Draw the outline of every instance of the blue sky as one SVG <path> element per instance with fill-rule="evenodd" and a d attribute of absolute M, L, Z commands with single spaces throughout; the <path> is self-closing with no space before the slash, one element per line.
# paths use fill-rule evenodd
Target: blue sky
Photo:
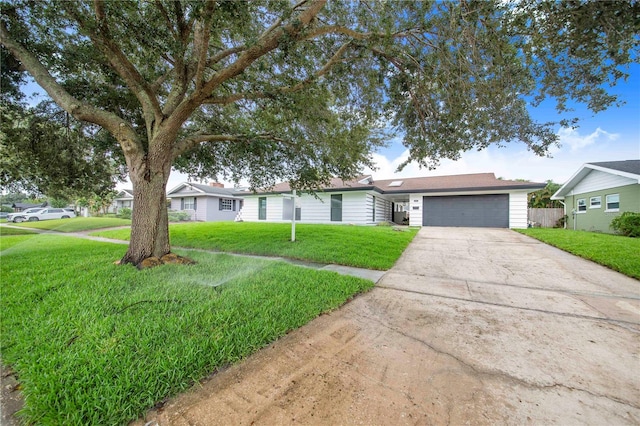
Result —
<path fill-rule="evenodd" d="M 550 151 L 550 157 L 540 157 L 528 150 L 525 144 L 515 141 L 502 148 L 493 146 L 481 151 L 470 151 L 463 154 L 458 161 L 443 160 L 438 168 L 431 170 L 420 169 L 416 164 L 410 164 L 400 173 L 394 173 L 396 167 L 408 157 L 407 152 L 399 140 L 391 142 L 390 146 L 373 155 L 379 170 L 373 172 L 374 178 L 383 179 L 395 177 L 435 176 L 442 175 L 491 172 L 506 179 L 525 179 L 537 182 L 543 182 L 550 179 L 557 183 L 564 183 L 584 163 L 591 162 L 640 159 L 640 65 L 634 65 L 630 70 L 630 77 L 626 82 L 620 83 L 610 90 L 626 102 L 621 108 L 613 107 L 595 115 L 583 107 L 575 106 L 577 116 L 581 119 L 576 129 L 556 127 L 555 131 L 559 136 L 560 147 L 553 147 Z M 530 108 L 530 112 L 535 119 L 541 122 L 556 121 L 573 116 L 561 116 L 555 111 L 553 102 L 548 101 L 538 108 Z"/>

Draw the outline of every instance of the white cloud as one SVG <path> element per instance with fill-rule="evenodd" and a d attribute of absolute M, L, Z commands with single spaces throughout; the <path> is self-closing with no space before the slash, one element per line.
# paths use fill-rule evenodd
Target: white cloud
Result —
<path fill-rule="evenodd" d="M 569 146 L 573 152 L 601 141 L 614 141 L 619 138 L 619 134 L 611 133 L 603 130 L 599 127 L 592 133 L 584 136 L 579 134 L 577 129 L 563 127 L 559 129 L 557 135 L 558 135 L 561 146 Z"/>
<path fill-rule="evenodd" d="M 495 173 L 496 177 L 507 179 L 524 179 L 535 182 L 544 182 L 550 179 L 557 183 L 564 183 L 583 163 L 599 161 L 611 161 L 638 158 L 639 150 L 638 140 L 620 140 L 619 135 L 598 128 L 590 134 L 582 135 L 575 129 L 562 128 L 558 132 L 561 146 L 550 149 L 550 157 L 539 157 L 520 143 L 514 142 L 503 148 L 492 146 L 484 150 L 464 152 L 458 160 L 442 160 L 435 170 L 420 169 L 416 163 L 409 164 L 401 173 L 395 173 L 396 167 L 408 158 L 408 151 L 404 151 L 399 155 L 389 158 L 379 153 L 372 155 L 378 170 L 372 172 L 368 169 L 365 173 L 371 173 L 375 179 L 390 179 L 396 177 L 409 177 L 478 173 Z"/>

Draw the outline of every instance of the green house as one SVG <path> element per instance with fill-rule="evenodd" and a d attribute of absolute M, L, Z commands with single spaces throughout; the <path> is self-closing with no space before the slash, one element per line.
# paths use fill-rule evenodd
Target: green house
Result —
<path fill-rule="evenodd" d="M 624 161 L 597 162 L 584 164 L 551 198 L 562 201 L 567 217 L 566 227 L 570 229 L 609 233 L 613 232 L 610 225 L 612 219 L 626 211 L 640 212 L 640 160 L 628 160 Z"/>

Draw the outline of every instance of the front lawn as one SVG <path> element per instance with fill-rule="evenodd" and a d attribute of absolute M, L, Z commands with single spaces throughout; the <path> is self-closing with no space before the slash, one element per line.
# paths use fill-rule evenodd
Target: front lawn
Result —
<path fill-rule="evenodd" d="M 199 264 L 191 266 L 169 265 L 142 271 L 130 266 L 117 266 L 112 263 L 123 255 L 123 246 L 49 234 L 45 235 L 1 237 L 0 268 L 2 287 L 0 326 L 2 360 L 17 373 L 26 404 L 22 414 L 26 424 L 123 424 L 138 417 L 158 402 L 185 389 L 213 372 L 245 357 L 324 312 L 335 309 L 357 294 L 373 286 L 372 282 L 334 273 L 303 268 L 273 261 L 199 252 L 188 253 Z"/>
<path fill-rule="evenodd" d="M 35 234 L 35 232 L 27 229 L 21 229 L 13 228 L 5 226 L 0 226 L 0 235 L 4 236 L 15 235 L 28 235 Z"/>
<path fill-rule="evenodd" d="M 77 232 L 98 229 L 123 226 L 130 226 L 131 222 L 132 221 L 113 217 L 75 217 L 77 218 L 65 219 L 47 220 L 41 221 L 16 223 L 12 225 L 36 229 L 57 231 L 58 232 Z"/>
<path fill-rule="evenodd" d="M 571 253 L 595 262 L 634 278 L 640 279 L 640 239 L 621 236 L 583 231 L 577 231 L 561 229 L 530 228 L 517 231 Z"/>
<path fill-rule="evenodd" d="M 170 225 L 170 237 L 172 246 L 239 253 L 284 257 L 323 263 L 331 263 L 372 269 L 385 270 L 391 268 L 417 233 L 417 229 L 405 228 L 398 230 L 392 227 L 376 226 L 324 225 L 296 224 L 296 242 L 290 242 L 291 225 L 283 223 L 219 222 L 200 222 Z M 91 235 L 119 239 L 129 239 L 130 230 L 125 229 L 92 233 Z"/>

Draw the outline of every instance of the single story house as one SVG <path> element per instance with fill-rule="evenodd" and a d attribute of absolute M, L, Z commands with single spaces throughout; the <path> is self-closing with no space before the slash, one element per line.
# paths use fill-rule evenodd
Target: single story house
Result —
<path fill-rule="evenodd" d="M 43 208 L 48 206 L 48 202 L 44 201 L 46 202 L 40 203 L 15 203 L 10 206 L 13 208 L 14 212 L 21 212 L 30 208 L 32 208 L 43 207 Z"/>
<path fill-rule="evenodd" d="M 115 198 L 110 210 L 114 213 L 118 213 L 122 208 L 126 208 L 133 209 L 133 189 L 124 189 L 119 191 L 119 192 Z"/>
<path fill-rule="evenodd" d="M 171 200 L 170 210 L 189 212 L 193 221 L 228 221 L 235 220 L 243 206 L 243 201 L 242 196 L 235 195 L 235 189 L 224 188 L 223 184 L 212 182 L 209 185 L 184 182 L 167 192 L 167 198 Z"/>
<path fill-rule="evenodd" d="M 550 198 L 563 201 L 565 212 L 567 216 L 567 228 L 571 229 L 613 233 L 610 224 L 612 219 L 626 211 L 640 212 L 640 160 L 626 160 L 624 161 L 596 162 L 585 164 Z"/>
<path fill-rule="evenodd" d="M 372 176 L 362 176 L 352 181 L 345 181 L 335 178 L 329 185 L 314 195 L 303 193 L 295 199 L 296 219 L 303 223 L 351 224 L 366 225 L 387 221 L 414 226 L 436 226 L 527 228 L 527 193 L 543 188 L 545 183 L 537 183 L 497 179 L 493 173 L 448 176 L 404 178 L 385 180 L 374 180 Z M 245 201 L 241 217 L 245 221 L 283 222 L 292 220 L 293 204 L 290 185 L 285 182 L 276 185 L 267 191 L 242 195 Z"/>

